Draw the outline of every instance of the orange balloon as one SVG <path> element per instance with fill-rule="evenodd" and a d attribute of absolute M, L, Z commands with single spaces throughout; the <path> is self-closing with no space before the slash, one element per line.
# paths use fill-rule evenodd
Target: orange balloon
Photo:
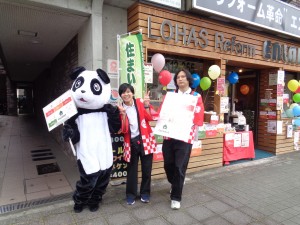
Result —
<path fill-rule="evenodd" d="M 249 93 L 250 89 L 248 85 L 243 85 L 240 87 L 240 91 L 243 95 L 247 95 Z"/>

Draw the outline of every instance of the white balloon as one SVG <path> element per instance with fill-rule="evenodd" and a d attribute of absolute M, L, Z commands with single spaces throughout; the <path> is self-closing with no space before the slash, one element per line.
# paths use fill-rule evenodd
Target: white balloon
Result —
<path fill-rule="evenodd" d="M 165 63 L 165 59 L 163 55 L 159 53 L 157 53 L 153 55 L 151 59 L 151 62 L 153 65 L 154 70 L 159 73 L 164 67 Z"/>
<path fill-rule="evenodd" d="M 220 67 L 217 65 L 213 65 L 209 67 L 208 72 L 209 77 L 213 80 L 217 79 L 220 75 L 221 71 Z"/>

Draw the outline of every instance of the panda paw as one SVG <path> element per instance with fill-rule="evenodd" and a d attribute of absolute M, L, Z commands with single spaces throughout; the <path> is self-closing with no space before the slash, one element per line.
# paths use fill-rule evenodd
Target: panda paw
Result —
<path fill-rule="evenodd" d="M 74 136 L 74 132 L 73 128 L 69 125 L 68 126 L 67 124 L 63 126 L 62 137 L 64 141 L 68 141 L 68 140 L 73 138 Z"/>
<path fill-rule="evenodd" d="M 119 110 L 118 107 L 114 106 L 110 104 L 106 104 L 103 106 L 103 110 L 109 114 L 119 114 Z"/>

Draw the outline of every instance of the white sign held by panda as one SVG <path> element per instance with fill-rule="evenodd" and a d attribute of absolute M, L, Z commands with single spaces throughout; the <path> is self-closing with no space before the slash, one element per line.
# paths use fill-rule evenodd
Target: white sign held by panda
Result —
<path fill-rule="evenodd" d="M 71 91 L 69 90 L 63 94 L 45 107 L 43 109 L 44 114 L 46 121 L 49 132 L 58 126 L 63 123 L 77 113 L 77 109 L 73 100 L 71 96 Z"/>

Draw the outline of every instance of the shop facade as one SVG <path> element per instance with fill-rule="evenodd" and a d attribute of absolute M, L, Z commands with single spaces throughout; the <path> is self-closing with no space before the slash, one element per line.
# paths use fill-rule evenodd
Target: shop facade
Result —
<path fill-rule="evenodd" d="M 238 72 L 240 80 L 237 84 L 227 84 L 224 93 L 219 94 L 217 90 L 217 82 L 213 81 L 212 86 L 208 91 L 196 90 L 201 93 L 205 103 L 205 111 L 213 111 L 218 115 L 219 123 L 232 123 L 232 114 L 233 106 L 242 111 L 247 110 L 251 112 L 247 117 L 248 122 L 253 133 L 253 142 L 258 149 L 278 154 L 295 151 L 295 146 L 299 142 L 297 138 L 287 136 L 287 125 L 292 125 L 292 119 L 285 116 L 284 112 L 292 102 L 292 94 L 286 87 L 289 80 L 298 78 L 300 65 L 300 45 L 295 41 L 285 39 L 278 36 L 256 31 L 240 26 L 230 24 L 207 18 L 202 18 L 199 13 L 173 11 L 147 4 L 137 3 L 128 9 L 128 32 L 142 30 L 145 61 L 150 62 L 152 57 L 156 52 L 164 55 L 166 59 L 165 69 L 173 73 L 177 69 L 184 67 L 199 74 L 203 77 L 208 76 L 208 68 L 213 65 L 218 65 L 221 69 L 220 77 L 227 78 L 232 71 Z M 191 158 L 189 165 L 189 172 L 215 167 L 223 166 L 223 133 L 222 129 L 211 135 L 207 135 L 202 140 L 202 154 Z M 221 97 L 229 97 L 229 113 L 222 113 L 220 102 Z M 150 88 L 154 98 L 158 100 L 159 85 L 155 80 L 154 73 L 154 81 Z M 153 175 L 159 177 L 163 167 L 159 161 L 154 167 Z M 278 85 L 278 74 L 284 74 L 284 81 L 282 85 Z M 248 90 L 246 95 L 241 94 L 241 85 L 247 85 Z M 278 127 L 278 131 L 272 132 L 270 128 L 272 124 Z M 286 92 L 284 103 L 281 97 Z M 276 82 L 271 81 L 275 76 Z M 245 70 L 239 72 L 239 68 Z"/>

